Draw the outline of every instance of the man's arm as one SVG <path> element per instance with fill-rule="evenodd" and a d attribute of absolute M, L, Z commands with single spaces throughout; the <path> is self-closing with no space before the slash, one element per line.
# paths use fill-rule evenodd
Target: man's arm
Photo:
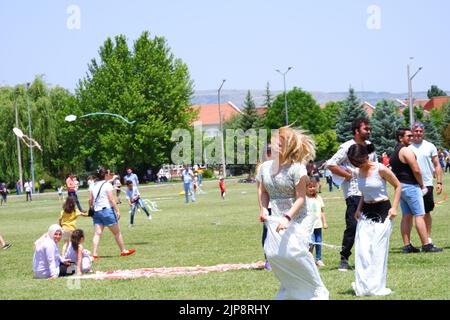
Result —
<path fill-rule="evenodd" d="M 329 170 L 334 174 L 343 177 L 347 180 L 350 180 L 352 177 L 352 173 L 348 171 L 343 169 L 340 165 L 347 159 L 347 149 L 342 146 L 341 146 L 332 158 L 326 162 Z"/>
<path fill-rule="evenodd" d="M 437 186 L 436 191 L 439 196 L 442 192 L 442 183 L 443 171 L 441 166 L 440 165 L 439 161 L 438 156 L 433 156 L 432 158 L 432 162 L 434 166 L 437 180 Z"/>

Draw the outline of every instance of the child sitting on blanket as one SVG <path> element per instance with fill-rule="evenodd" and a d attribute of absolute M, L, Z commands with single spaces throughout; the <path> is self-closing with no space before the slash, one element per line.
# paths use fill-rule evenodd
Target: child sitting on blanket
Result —
<path fill-rule="evenodd" d="M 72 232 L 71 239 L 71 244 L 66 254 L 65 258 L 70 260 L 71 263 L 74 267 L 77 275 L 81 275 L 83 273 L 92 272 L 91 268 L 92 264 L 92 260 L 91 253 L 86 249 L 84 249 L 83 244 L 85 239 L 83 230 L 77 229 Z"/>

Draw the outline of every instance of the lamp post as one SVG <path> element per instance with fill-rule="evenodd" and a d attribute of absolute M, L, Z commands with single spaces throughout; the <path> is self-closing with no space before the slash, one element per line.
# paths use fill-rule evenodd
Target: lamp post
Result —
<path fill-rule="evenodd" d="M 19 138 L 20 137 L 16 136 L 17 141 L 18 159 L 19 180 L 20 186 L 20 190 L 22 190 L 23 186 L 23 174 L 22 170 L 21 151 Z M 17 90 L 15 93 L 15 119 L 17 129 L 19 127 L 18 120 L 17 100 Z"/>
<path fill-rule="evenodd" d="M 284 73 L 279 70 L 280 69 L 275 70 L 283 76 L 284 88 L 285 108 L 285 116 L 286 126 L 289 124 L 288 117 L 287 101 L 286 86 L 286 74 L 294 67 L 288 67 L 288 68 Z"/>
<path fill-rule="evenodd" d="M 35 192 L 35 184 L 34 169 L 33 150 L 33 145 L 34 144 L 30 143 L 30 164 L 31 168 L 32 186 L 32 190 L 34 194 Z M 30 85 L 30 83 L 27 83 L 26 86 L 27 107 L 28 111 L 28 118 L 29 132 L 29 136 L 31 142 L 32 140 L 32 135 L 31 118 L 30 113 L 29 96 L 28 92 Z"/>
<path fill-rule="evenodd" d="M 222 117 L 221 108 L 220 95 L 221 89 L 226 80 L 227 79 L 223 79 L 221 84 L 218 90 L 218 98 L 219 118 L 220 127 L 221 141 L 221 150 L 222 164 L 223 176 L 225 179 L 226 175 L 226 168 L 224 151 L 224 147 L 223 128 Z"/>
<path fill-rule="evenodd" d="M 409 105 L 409 119 L 411 129 L 414 123 L 414 111 L 413 106 L 412 87 L 412 81 L 415 76 L 422 70 L 422 67 L 418 67 L 420 68 L 411 76 L 410 75 L 410 65 L 408 62 L 407 69 L 408 85 Z M 414 59 L 412 58 L 414 57 L 410 57 L 410 60 Z"/>

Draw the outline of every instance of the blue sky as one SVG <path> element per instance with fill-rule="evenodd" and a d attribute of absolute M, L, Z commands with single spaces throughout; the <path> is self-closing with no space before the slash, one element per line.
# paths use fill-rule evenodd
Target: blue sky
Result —
<path fill-rule="evenodd" d="M 450 90 L 450 47 L 448 22 L 450 9 L 450 2 L 445 0 L 390 0 L 320 0 L 316 1 L 290 0 L 269 1 L 239 0 L 216 1 L 212 0 L 131 1 L 73 0 L 0 1 L 0 85 L 14 85 L 32 80 L 36 74 L 45 74 L 48 83 L 65 87 L 73 91 L 79 79 L 86 74 L 88 64 L 92 58 L 98 58 L 98 49 L 107 37 L 123 34 L 132 42 L 146 29 L 153 35 L 164 36 L 176 57 L 180 58 L 188 65 L 196 90 L 217 89 L 223 78 L 228 79 L 223 89 L 263 89 L 269 80 L 272 90 L 283 90 L 283 78 L 274 69 L 286 70 L 290 66 L 295 66 L 286 76 L 287 88 L 295 86 L 312 91 L 346 91 L 351 84 L 356 90 L 400 92 L 407 92 L 406 64 L 413 55 L 412 71 L 423 65 L 423 69 L 413 80 L 413 91 L 426 91 L 433 83 L 445 90 Z M 66 22 L 75 16 L 67 9 L 74 4 L 80 11 L 80 29 L 69 29 Z"/>

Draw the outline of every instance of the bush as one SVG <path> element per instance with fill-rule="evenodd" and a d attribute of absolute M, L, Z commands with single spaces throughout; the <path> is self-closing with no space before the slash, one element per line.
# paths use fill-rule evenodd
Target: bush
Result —
<path fill-rule="evenodd" d="M 209 168 L 208 168 L 204 170 L 203 174 L 203 178 L 212 178 L 214 177 L 214 173 L 213 169 Z"/>

